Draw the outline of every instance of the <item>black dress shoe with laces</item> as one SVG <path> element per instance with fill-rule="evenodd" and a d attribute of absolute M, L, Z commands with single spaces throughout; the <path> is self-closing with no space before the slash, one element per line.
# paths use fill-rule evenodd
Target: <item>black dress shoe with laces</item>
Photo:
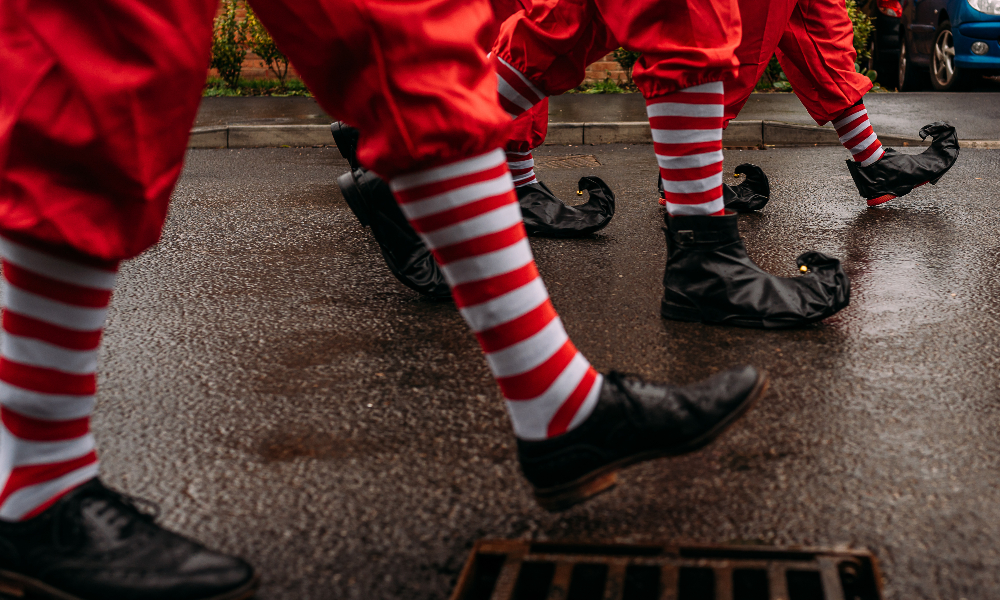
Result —
<path fill-rule="evenodd" d="M 959 155 L 959 144 L 955 128 L 944 122 L 935 122 L 921 128 L 919 134 L 922 140 L 932 136 L 932 144 L 923 152 L 916 155 L 902 154 L 891 148 L 885 148 L 885 154 L 877 161 L 867 166 L 863 166 L 852 160 L 847 160 L 847 165 L 860 193 L 866 200 L 868 206 L 875 206 L 904 195 L 916 188 L 928 183 L 935 185 L 955 163 Z"/>
<path fill-rule="evenodd" d="M 242 560 L 213 552 L 194 542 L 156 526 L 153 517 L 140 510 L 136 501 L 103 486 L 96 478 L 67 494 L 36 517 L 21 522 L 0 522 L 0 591 L 12 595 L 67 600 L 242 600 L 252 596 L 257 586 L 257 578 L 252 567 Z"/>
<path fill-rule="evenodd" d="M 646 382 L 614 372 L 605 376 L 597 403 L 592 413 L 577 427 L 564 434 L 542 441 L 518 441 L 518 453 L 522 471 L 534 488 L 534 495 L 543 508 L 552 511 L 563 510 L 615 486 L 617 471 L 629 465 L 659 457 L 684 454 L 699 449 L 713 440 L 750 408 L 766 391 L 768 381 L 765 374 L 748 365 L 724 371 L 697 383 L 681 386 Z"/>

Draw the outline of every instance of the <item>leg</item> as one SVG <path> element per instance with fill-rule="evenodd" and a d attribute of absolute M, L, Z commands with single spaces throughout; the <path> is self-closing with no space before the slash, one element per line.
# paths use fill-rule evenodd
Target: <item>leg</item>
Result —
<path fill-rule="evenodd" d="M 141 597 L 183 595 L 193 598 L 248 597 L 256 586 L 252 569 L 241 561 L 219 555 L 157 527 L 122 496 L 104 487 L 96 477 L 99 464 L 88 422 L 96 390 L 96 357 L 119 261 L 136 255 L 158 239 L 170 194 L 182 164 L 188 132 L 198 106 L 208 58 L 213 1 L 146 4 L 101 2 L 98 9 L 70 4 L 41 8 L 29 3 L 5 3 L 0 9 L 0 49 L 11 59 L 0 64 L 0 78 L 11 83 L 0 102 L 0 254 L 3 260 L 3 335 L 0 354 L 0 539 L 9 551 L 0 562 L 6 590 L 36 590 L 42 584 L 53 586 L 68 597 Z M 80 531 L 70 551 L 57 547 L 59 532 Z M 9 563 L 11 555 L 38 557 L 20 564 Z M 184 564 L 205 564 L 202 572 L 185 572 Z"/>
<path fill-rule="evenodd" d="M 795 0 L 738 0 L 741 15 L 743 35 L 735 54 L 740 64 L 737 80 L 726 84 L 724 125 L 737 116 L 755 88 L 775 51 L 784 32 L 792 11 L 795 6 Z"/>
<path fill-rule="evenodd" d="M 342 153 L 352 164 L 352 171 L 338 178 L 338 185 L 362 226 L 370 228 L 390 271 L 400 282 L 421 294 L 434 298 L 451 297 L 439 267 L 426 247 L 401 214 L 383 179 L 354 163 L 359 136 L 357 129 L 336 122 L 333 126 L 335 140 Z M 544 141 L 548 117 L 547 100 L 542 99 L 515 119 L 506 147 L 508 164 L 513 176 L 524 223 L 529 235 L 557 237 L 578 237 L 588 235 L 605 227 L 613 217 L 615 206 L 614 195 L 605 183 L 594 176 L 580 179 L 579 189 L 589 191 L 590 198 L 583 205 L 569 206 L 560 201 L 535 175 L 532 150 Z M 521 3 L 513 0 L 491 0 L 495 18 L 501 20 L 521 10 Z M 490 27 L 490 38 L 496 38 L 497 27 Z"/>
<path fill-rule="evenodd" d="M 514 120 L 511 135 L 506 145 L 506 150 L 508 162 L 516 187 L 539 183 L 534 171 L 534 162 L 531 151 L 543 143 L 547 132 L 548 114 L 548 98 L 533 106 L 534 107 Z"/>
<path fill-rule="evenodd" d="M 840 142 L 853 154 L 848 166 L 860 193 L 871 207 L 906 194 L 916 187 L 938 181 L 957 159 L 959 146 L 954 128 L 944 123 L 931 124 L 920 131 L 922 137 L 933 136 L 934 142 L 923 154 L 914 156 L 884 150 L 871 126 L 862 97 L 872 86 L 871 81 L 854 70 L 853 28 L 844 5 L 832 0 L 799 0 L 793 11 L 786 30 L 779 44 L 777 55 L 796 94 L 819 125 L 832 121 L 840 136 Z"/>
<path fill-rule="evenodd" d="M 501 25 L 499 34 L 493 46 L 492 58 L 499 77 L 500 103 L 514 119 L 548 96 L 560 94 L 577 86 L 584 78 L 587 65 L 619 46 L 597 9 L 593 0 L 541 0 L 532 3 L 529 8 L 510 17 Z"/>
<path fill-rule="evenodd" d="M 839 134 L 841 143 L 851 152 L 855 161 L 865 167 L 880 159 L 884 153 L 867 117 L 867 112 L 861 98 L 873 85 L 869 79 L 855 70 L 856 51 L 853 46 L 853 28 L 845 7 L 832 0 L 799 0 L 794 5 L 777 48 L 777 56 L 797 96 L 819 125 L 832 121 Z"/>
<path fill-rule="evenodd" d="M 706 386 L 683 389 L 655 385 L 639 392 L 637 383 L 616 376 L 602 377 L 569 340 L 534 264 L 502 146 L 510 121 L 496 102 L 496 82 L 483 53 L 472 46 L 446 53 L 454 63 L 448 68 L 406 69 L 411 47 L 427 45 L 422 31 L 478 31 L 488 16 L 467 0 L 424 0 L 425 13 L 397 14 L 418 5 L 367 12 L 365 22 L 371 30 L 370 41 L 354 46 L 358 53 L 384 51 L 384 62 L 369 66 L 369 72 L 313 70 L 299 62 L 298 53 L 313 54 L 319 46 L 307 35 L 272 25 L 268 27 L 328 110 L 359 126 L 362 135 L 359 159 L 384 172 L 404 215 L 434 256 L 450 286 L 457 306 L 477 337 L 507 403 L 525 471 L 544 505 L 555 509 L 584 499 L 612 485 L 614 471 L 651 453 L 681 453 L 709 441 L 763 393 L 764 377 L 750 368 L 727 371 Z M 375 100 L 381 95 L 400 108 L 396 122 L 407 123 L 413 149 L 407 154 L 397 152 L 391 166 L 376 150 L 365 156 L 365 140 L 389 139 L 397 125 L 380 112 L 389 102 Z M 266 22 L 287 10 L 301 11 L 295 16 L 323 27 L 334 26 L 299 2 L 292 8 L 271 0 L 258 0 L 257 13 Z M 408 88 L 358 91 L 362 75 L 374 84 L 406 77 Z M 331 92 L 342 87 L 372 101 L 357 101 Z M 619 427 L 631 427 L 642 424 L 634 435 L 610 436 Z M 581 451 L 583 446 L 603 448 L 600 459 Z M 698 426 L 678 429 L 678 423 L 690 417 Z M 626 406 L 637 406 L 633 419 L 623 419 Z M 662 401 L 665 395 L 682 396 L 689 402 Z M 346 10 L 335 13 L 339 25 L 349 20 Z M 427 137 L 434 154 L 423 153 L 423 138 Z M 481 73 L 489 84 L 469 86 L 462 81 L 479 82 Z M 322 79 L 335 77 L 337 86 L 324 86 Z M 633 394 L 652 394 L 645 404 Z M 442 138 L 452 142 L 438 149 L 435 142 Z M 397 46 L 376 47 L 388 38 Z M 426 120 L 424 113 L 448 117 Z M 377 151 L 392 151 L 383 145 Z"/>
<path fill-rule="evenodd" d="M 532 3 L 524 10 L 513 14 L 503 23 L 493 48 L 492 59 L 498 75 L 498 87 L 501 103 L 515 121 L 512 135 L 507 145 L 508 159 L 514 173 L 523 219 L 529 235 L 556 237 L 579 237 L 599 231 L 610 223 L 615 209 L 614 195 L 603 181 L 595 177 L 581 178 L 577 188 L 589 192 L 588 202 L 578 206 L 568 206 L 560 200 L 535 176 L 532 150 L 543 142 L 547 129 L 547 96 L 576 86 L 583 78 L 587 65 L 617 46 L 591 3 L 559 0 Z M 538 81 L 528 80 L 527 71 L 539 75 Z M 511 64 L 525 65 L 520 71 Z"/>
<path fill-rule="evenodd" d="M 800 264 L 813 271 L 803 277 L 784 279 L 765 274 L 747 256 L 736 226 L 736 215 L 725 212 L 721 173 L 722 165 L 721 131 L 724 115 L 725 81 L 734 77 L 737 65 L 734 52 L 741 34 L 735 2 L 725 3 L 690 0 L 679 3 L 631 3 L 625 11 L 610 7 L 603 15 L 616 38 L 625 40 L 628 48 L 643 52 L 634 78 L 645 96 L 666 203 L 668 256 L 664 279 L 665 291 L 660 313 L 666 318 L 765 328 L 792 327 L 823 319 L 847 305 L 850 288 L 837 260 L 813 253 L 800 257 Z M 661 23 L 689 23 L 718 24 L 718 28 L 662 27 Z"/>

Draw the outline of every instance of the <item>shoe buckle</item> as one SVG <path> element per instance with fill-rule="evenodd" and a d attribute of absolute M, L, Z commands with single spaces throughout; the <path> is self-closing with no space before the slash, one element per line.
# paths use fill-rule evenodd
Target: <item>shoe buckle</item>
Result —
<path fill-rule="evenodd" d="M 678 237 L 678 241 L 681 243 L 694 243 L 695 239 L 694 230 L 679 230 L 677 233 Z"/>

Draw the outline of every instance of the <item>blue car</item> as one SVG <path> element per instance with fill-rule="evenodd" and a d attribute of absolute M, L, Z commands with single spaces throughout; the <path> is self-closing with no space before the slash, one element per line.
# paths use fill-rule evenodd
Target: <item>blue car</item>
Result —
<path fill-rule="evenodd" d="M 901 14 L 896 14 L 900 6 L 891 0 L 868 0 L 858 7 L 872 19 L 875 29 L 869 43 L 871 55 L 869 66 L 878 73 L 877 81 L 885 87 L 906 91 L 924 88 L 928 80 L 935 89 L 944 91 L 958 89 L 976 76 L 1000 74 L 1000 0 L 901 0 Z"/>

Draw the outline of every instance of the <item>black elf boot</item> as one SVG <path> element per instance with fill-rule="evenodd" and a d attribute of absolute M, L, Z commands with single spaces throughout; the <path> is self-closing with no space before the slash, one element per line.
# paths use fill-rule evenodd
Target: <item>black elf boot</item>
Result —
<path fill-rule="evenodd" d="M 874 163 L 863 167 L 851 159 L 847 159 L 847 165 L 860 193 L 866 200 L 868 206 L 875 206 L 906 194 L 915 188 L 927 183 L 934 184 L 953 166 L 959 156 L 959 145 L 955 128 L 944 122 L 935 122 L 921 128 L 919 134 L 922 140 L 930 136 L 934 139 L 931 144 L 923 153 L 916 155 L 901 154 L 890 148 L 885 148 L 885 155 Z"/>
<path fill-rule="evenodd" d="M 543 182 L 516 187 L 516 191 L 521 209 L 523 221 L 528 235 L 537 236 L 566 238 L 581 237 L 603 229 L 611 220 L 615 211 L 615 196 L 604 181 L 596 177 L 584 177 L 578 181 L 578 190 L 585 190 L 590 194 L 587 202 L 578 206 L 568 206 L 556 197 Z"/>
<path fill-rule="evenodd" d="M 585 500 L 615 485 L 617 471 L 629 465 L 663 456 L 679 455 L 697 450 L 717 437 L 751 407 L 765 392 L 768 380 L 765 374 L 748 365 L 729 369 L 699 382 L 684 386 L 654 383 L 612 372 L 605 376 L 594 411 L 577 427 L 564 434 L 546 440 L 534 441 L 518 440 L 518 454 L 522 471 L 533 487 L 536 499 L 546 510 L 559 511 Z"/>
<path fill-rule="evenodd" d="M 850 283 L 838 260 L 817 252 L 808 252 L 798 256 L 797 263 L 805 275 L 790 278 L 778 277 L 764 272 L 748 256 L 738 231 L 736 213 L 728 213 L 724 216 L 698 216 L 666 217 L 667 262 L 664 277 L 665 292 L 661 304 L 661 315 L 669 319 L 768 329 L 795 327 L 815 322 L 832 315 L 849 304 Z"/>
<path fill-rule="evenodd" d="M 151 516 L 140 510 L 132 499 L 106 488 L 96 478 L 65 495 L 37 516 L 20 522 L 0 522 L 0 589 L 4 594 L 59 600 L 241 600 L 252 597 L 259 581 L 252 567 L 242 560 L 210 551 L 199 544 L 159 527 Z"/>
<path fill-rule="evenodd" d="M 736 167 L 735 171 L 736 175 L 744 175 L 746 179 L 734 187 L 723 183 L 723 197 L 725 208 L 741 213 L 748 213 L 762 209 L 769 202 L 770 190 L 769 181 L 766 175 L 760 167 L 749 163 L 744 163 Z M 661 205 L 665 205 L 665 198 L 662 186 L 662 179 L 657 175 L 658 191 Z"/>

